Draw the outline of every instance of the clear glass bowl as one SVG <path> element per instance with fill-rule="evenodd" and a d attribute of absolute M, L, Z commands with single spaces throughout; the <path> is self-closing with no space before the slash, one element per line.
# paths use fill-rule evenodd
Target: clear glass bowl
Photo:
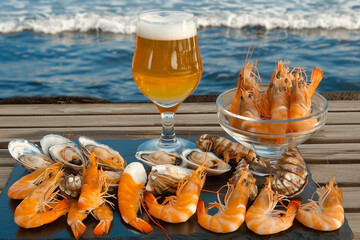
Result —
<path fill-rule="evenodd" d="M 315 93 L 311 100 L 311 112 L 309 116 L 305 118 L 294 119 L 290 120 L 270 120 L 254 119 L 235 114 L 229 111 L 236 92 L 236 88 L 224 92 L 218 96 L 216 101 L 218 118 L 220 124 L 225 131 L 233 138 L 240 143 L 256 152 L 260 156 L 268 158 L 278 159 L 282 157 L 284 153 L 294 148 L 308 139 L 320 129 L 325 123 L 327 118 L 328 104 L 327 99 L 320 94 Z M 252 124 L 261 124 L 267 128 L 265 129 L 275 129 L 279 126 L 293 126 L 298 124 L 300 125 L 310 120 L 314 121 L 314 119 L 318 120 L 311 127 L 301 131 L 293 132 L 280 133 L 256 132 L 252 132 L 242 129 L 241 124 L 234 124 L 234 122 L 240 123 L 243 121 L 247 121 Z"/>

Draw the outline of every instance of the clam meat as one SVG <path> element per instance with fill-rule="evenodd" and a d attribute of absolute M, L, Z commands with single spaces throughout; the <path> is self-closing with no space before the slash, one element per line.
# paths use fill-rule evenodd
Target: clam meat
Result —
<path fill-rule="evenodd" d="M 50 156 L 49 149 L 53 146 L 58 145 L 62 145 L 77 146 L 75 142 L 71 141 L 71 140 L 60 135 L 54 134 L 47 134 L 49 135 L 45 135 L 40 141 L 40 145 L 42 149 L 42 150 L 45 154 Z"/>
<path fill-rule="evenodd" d="M 176 166 L 169 164 L 165 165 L 157 165 L 152 167 L 148 177 L 148 182 L 146 186 L 146 190 L 160 195 L 166 193 L 176 193 L 180 181 L 185 180 L 190 177 L 193 171 L 192 169 Z"/>
<path fill-rule="evenodd" d="M 119 152 L 115 150 L 107 145 L 98 142 L 94 140 L 87 137 L 83 136 L 79 137 L 79 143 L 81 147 L 83 154 L 87 157 L 88 157 L 92 154 L 93 154 L 97 157 L 99 162 L 99 166 L 100 166 L 104 169 L 115 171 L 123 171 L 126 166 L 126 162 Z"/>
<path fill-rule="evenodd" d="M 217 175 L 222 174 L 230 170 L 232 168 L 231 167 L 228 163 L 223 160 L 219 158 L 214 154 L 209 152 L 204 152 L 199 149 L 186 149 L 182 152 L 181 156 L 187 163 L 191 168 L 195 169 L 204 164 L 205 171 L 209 174 L 212 175 Z"/>
<path fill-rule="evenodd" d="M 135 153 L 135 157 L 139 160 L 150 166 L 160 165 L 169 164 L 178 166 L 182 166 L 187 165 L 177 153 L 169 153 L 158 151 L 139 151 Z"/>
<path fill-rule="evenodd" d="M 49 152 L 52 158 L 56 160 L 57 161 L 63 162 L 65 166 L 70 168 L 71 169 L 79 171 L 83 171 L 83 165 L 87 166 L 86 165 L 86 161 L 80 149 L 74 145 L 69 145 L 64 144 L 60 145 L 55 145 L 50 147 Z"/>
<path fill-rule="evenodd" d="M 29 171 L 35 171 L 35 170 L 47 167 L 54 163 L 54 162 L 49 156 L 45 155 L 41 149 L 35 144 L 27 140 L 23 139 L 15 139 L 10 141 L 8 145 L 8 150 L 12 157 L 23 167 Z"/>

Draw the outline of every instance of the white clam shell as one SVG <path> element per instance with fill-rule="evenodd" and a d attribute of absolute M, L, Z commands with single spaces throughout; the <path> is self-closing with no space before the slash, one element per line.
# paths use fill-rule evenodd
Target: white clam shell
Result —
<path fill-rule="evenodd" d="M 196 151 L 203 154 L 207 154 L 207 158 L 214 159 L 218 159 L 216 160 L 221 161 L 223 160 L 219 158 L 214 154 L 210 152 L 204 152 L 199 149 L 184 149 L 186 150 L 182 151 L 181 156 L 183 159 L 191 168 L 196 169 L 200 166 L 202 165 L 198 163 L 192 161 L 189 157 L 194 151 Z M 223 162 L 221 166 L 223 166 L 222 168 L 218 169 L 219 168 L 214 168 L 204 167 L 205 171 L 210 175 L 219 175 L 229 171 L 231 168 L 231 167 L 228 163 L 224 162 Z"/>
<path fill-rule="evenodd" d="M 45 135 L 40 141 L 40 145 L 42 150 L 45 154 L 50 156 L 50 155 L 49 151 L 50 147 L 57 145 L 64 145 L 64 144 L 77 146 L 75 142 L 71 141 L 71 140 L 60 135 L 54 134 L 47 134 L 49 135 Z"/>
<path fill-rule="evenodd" d="M 23 139 L 15 139 L 11 141 L 10 141 L 8 145 L 8 150 L 12 157 L 23 167 L 30 171 L 34 171 L 42 167 L 38 166 L 32 166 L 28 164 L 24 161 L 23 157 L 27 155 L 33 156 L 39 154 L 44 154 L 40 147 L 39 147 L 35 144 L 27 140 Z M 46 159 L 41 157 L 44 161 L 49 163 L 50 166 L 53 162 L 54 163 L 50 157 Z"/>

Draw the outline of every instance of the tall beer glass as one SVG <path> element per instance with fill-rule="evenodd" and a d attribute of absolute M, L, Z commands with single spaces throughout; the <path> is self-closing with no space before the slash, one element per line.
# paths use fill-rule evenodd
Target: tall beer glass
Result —
<path fill-rule="evenodd" d="M 156 150 L 168 152 L 176 152 L 182 149 L 186 143 L 186 148 L 194 147 L 194 144 L 186 141 L 186 139 L 176 138 L 174 128 L 174 116 L 176 111 L 179 106 L 196 88 L 201 78 L 202 72 L 202 62 L 198 46 L 196 22 L 195 18 L 192 14 L 181 11 L 168 11 L 154 10 L 143 13 L 139 16 L 137 29 L 136 46 L 132 66 L 132 71 L 135 82 L 144 95 L 150 99 L 157 107 L 161 113 L 162 123 L 162 133 L 160 138 L 150 140 L 139 146 L 138 151 L 143 150 Z"/>

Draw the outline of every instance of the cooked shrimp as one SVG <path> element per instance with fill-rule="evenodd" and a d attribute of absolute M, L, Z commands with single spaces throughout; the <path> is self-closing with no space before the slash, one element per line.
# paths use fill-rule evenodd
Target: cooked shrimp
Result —
<path fill-rule="evenodd" d="M 313 69 L 311 77 L 310 84 L 308 86 L 308 93 L 310 97 L 311 98 L 314 94 L 316 89 L 320 83 L 323 77 L 323 73 L 320 68 L 317 67 Z"/>
<path fill-rule="evenodd" d="M 97 159 L 93 153 L 89 158 L 91 164 L 87 169 L 86 167 L 85 173 L 83 179 L 84 179 L 79 198 L 78 202 L 79 210 L 81 211 L 85 211 L 89 212 L 99 207 L 106 200 L 102 197 L 107 193 L 108 188 L 105 183 L 105 179 L 102 175 L 102 171 L 98 171 L 98 163 Z M 102 187 L 105 186 L 105 188 Z"/>
<path fill-rule="evenodd" d="M 225 196 L 225 206 L 221 203 L 218 195 L 219 202 L 212 203 L 207 207 L 205 207 L 203 199 L 199 201 L 197 209 L 197 213 L 198 223 L 204 228 L 211 231 L 219 233 L 227 233 L 235 231 L 239 228 L 244 221 L 247 203 L 249 198 L 249 194 L 250 184 L 248 184 L 247 179 L 248 171 L 243 171 L 240 180 L 236 184 L 235 189 L 233 185 L 229 185 L 230 187 L 227 192 Z M 208 210 L 212 208 L 217 208 L 218 212 L 213 216 L 208 213 Z"/>
<path fill-rule="evenodd" d="M 78 202 L 76 199 L 69 197 L 68 196 L 68 200 L 72 203 L 71 204 L 67 217 L 67 223 L 71 228 L 75 238 L 78 239 L 78 237 L 82 235 L 85 232 L 86 228 L 86 227 L 82 221 L 89 215 L 84 211 L 80 211 L 78 207 Z"/>
<path fill-rule="evenodd" d="M 142 193 L 147 177 L 146 172 L 142 164 L 138 162 L 133 162 L 126 167 L 121 177 L 118 188 L 118 205 L 121 216 L 125 223 L 129 224 L 140 231 L 144 233 L 150 233 L 153 229 L 151 225 L 142 219 L 137 217 L 137 213 L 140 205 Z"/>
<path fill-rule="evenodd" d="M 293 225 L 293 221 L 296 215 L 297 210 L 300 205 L 300 200 L 292 200 L 288 206 L 287 211 L 281 210 L 275 210 L 276 205 L 278 201 L 282 199 L 282 197 L 272 191 L 271 186 L 271 177 L 269 177 L 265 186 L 260 193 L 253 203 L 246 212 L 245 219 L 246 224 L 249 229 L 254 232 L 261 235 L 275 234 L 276 233 L 287 230 L 289 228 Z"/>
<path fill-rule="evenodd" d="M 185 183 L 180 184 L 175 196 L 171 196 L 166 198 L 162 204 L 159 204 L 153 194 L 149 192 L 146 194 L 144 199 L 146 204 L 148 208 L 148 212 L 153 216 L 164 221 L 172 223 L 178 223 L 185 222 L 195 213 L 199 198 L 201 190 L 205 181 L 206 173 L 205 175 L 203 166 L 200 166 L 194 171 L 189 179 L 184 182 Z"/>
<path fill-rule="evenodd" d="M 43 182 L 47 180 L 53 175 L 59 171 L 63 164 L 59 162 L 48 167 L 40 169 L 30 173 L 30 174 L 26 175 L 18 180 L 9 188 L 8 192 L 8 196 L 13 199 L 23 199 L 27 196 L 39 185 Z"/>
<path fill-rule="evenodd" d="M 304 225 L 310 228 L 323 231 L 330 231 L 335 230 L 339 228 L 343 225 L 344 221 L 344 209 L 342 203 L 343 196 L 342 193 L 342 189 L 337 187 L 334 183 L 334 177 L 326 186 L 321 193 L 316 192 L 319 196 L 319 201 L 315 201 L 311 199 L 310 202 L 301 205 L 299 210 L 296 215 L 296 219 Z"/>
<path fill-rule="evenodd" d="M 290 103 L 289 114 L 289 119 L 293 119 L 302 118 L 309 116 L 310 112 L 311 102 L 311 98 L 308 92 L 307 86 L 305 81 L 301 77 L 298 73 L 295 76 L 295 82 L 293 87 L 291 91 Z M 289 126 L 290 132 L 295 132 L 307 130 L 313 128 L 318 121 L 314 118 L 309 119 L 290 123 Z"/>
<path fill-rule="evenodd" d="M 63 171 L 64 170 L 60 170 L 48 180 L 44 182 L 36 188 L 16 207 L 14 215 L 14 219 L 15 223 L 21 227 L 26 228 L 35 228 L 54 221 L 69 211 L 70 206 L 69 202 L 65 199 L 60 201 L 56 198 L 57 192 L 53 192 L 59 185 L 59 179 Z"/>
<path fill-rule="evenodd" d="M 109 233 L 110 227 L 113 220 L 113 214 L 112 210 L 109 206 L 108 204 L 104 203 L 95 209 L 91 212 L 94 217 L 98 220 L 100 221 L 94 229 L 93 233 L 95 234 L 93 235 L 101 236 Z"/>
<path fill-rule="evenodd" d="M 260 91 L 256 81 L 257 62 L 248 62 L 246 61 L 244 66 L 240 71 L 237 81 L 237 91 L 232 103 L 230 110 L 232 112 L 236 114 L 239 114 L 240 110 L 239 109 L 241 108 L 239 102 L 243 94 L 243 90 L 251 93 L 256 96 Z"/>

